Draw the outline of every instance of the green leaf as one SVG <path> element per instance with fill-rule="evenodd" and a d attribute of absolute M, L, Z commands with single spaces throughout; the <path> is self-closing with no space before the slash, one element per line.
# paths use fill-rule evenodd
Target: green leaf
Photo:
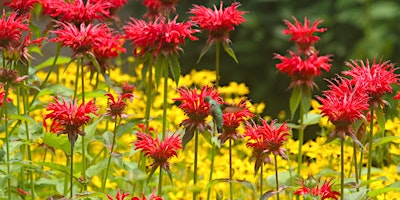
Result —
<path fill-rule="evenodd" d="M 306 125 L 311 125 L 318 124 L 320 120 L 322 117 L 322 115 L 321 114 L 311 113 L 307 113 L 303 115 L 303 124 Z"/>
<path fill-rule="evenodd" d="M 32 117 L 28 115 L 16 114 L 9 114 L 8 116 L 8 120 L 17 120 L 29 122 L 35 123 L 35 121 Z"/>
<path fill-rule="evenodd" d="M 52 66 L 54 61 L 57 58 L 55 57 L 51 57 L 49 58 L 40 64 L 36 66 L 36 70 L 38 70 L 42 69 L 46 67 Z M 71 58 L 69 57 L 59 56 L 57 59 L 57 60 L 55 64 L 56 65 L 68 64 L 70 62 Z"/>
<path fill-rule="evenodd" d="M 37 164 L 41 166 L 47 167 L 54 170 L 62 172 L 68 175 L 70 175 L 70 170 L 68 166 L 66 166 L 54 163 L 44 162 L 38 162 Z"/>
<path fill-rule="evenodd" d="M 165 57 L 161 55 L 159 55 L 155 64 L 155 81 L 158 88 L 160 81 L 163 74 L 163 71 L 164 67 L 168 67 L 167 64 Z"/>
<path fill-rule="evenodd" d="M 227 178 L 221 178 L 219 179 L 214 179 L 210 181 L 209 182 L 206 187 L 206 190 L 210 189 L 212 187 L 217 184 L 222 183 L 229 183 L 229 179 Z"/>
<path fill-rule="evenodd" d="M 298 107 L 299 106 L 302 94 L 302 91 L 300 87 L 294 87 L 292 91 L 292 94 L 289 101 L 290 105 L 291 119 L 293 120 L 295 114 Z"/>
<path fill-rule="evenodd" d="M 121 124 L 117 127 L 116 134 L 117 136 L 121 136 L 122 134 L 130 132 L 132 129 L 133 131 L 134 126 L 142 122 L 142 119 L 131 119 L 133 120 L 129 120 L 129 122 L 125 124 Z"/>
<path fill-rule="evenodd" d="M 370 184 L 377 181 L 388 181 L 389 179 L 385 176 L 380 176 L 380 177 L 366 181 L 362 181 L 364 182 L 360 183 L 359 188 L 360 188 L 362 187 Z"/>
<path fill-rule="evenodd" d="M 400 139 L 400 136 L 388 136 L 379 138 L 373 140 L 373 144 L 372 147 L 374 148 L 383 144 L 390 142 L 394 141 L 392 140 Z"/>
<path fill-rule="evenodd" d="M 382 107 L 378 107 L 375 111 L 376 111 L 375 114 L 376 112 L 377 121 L 381 129 L 381 132 L 384 132 L 385 130 L 385 117 Z"/>
<path fill-rule="evenodd" d="M 217 184 L 222 183 L 227 183 L 231 182 L 235 183 L 239 183 L 245 187 L 249 189 L 255 194 L 257 194 L 253 185 L 249 182 L 245 180 L 231 180 L 231 181 L 227 178 L 219 178 L 221 179 L 216 179 L 209 181 L 209 182 L 206 187 L 206 190 L 210 189 L 212 187 Z"/>
<path fill-rule="evenodd" d="M 103 141 L 105 146 L 109 149 L 111 149 L 112 146 L 114 133 L 110 132 L 111 131 L 107 131 L 103 133 Z"/>
<path fill-rule="evenodd" d="M 252 194 L 257 194 L 257 193 L 253 185 L 253 184 L 248 181 L 244 180 L 232 180 L 232 182 L 235 182 L 239 183 L 245 187 L 249 189 L 254 193 Z"/>
<path fill-rule="evenodd" d="M 223 46 L 224 49 L 226 53 L 228 53 L 229 56 L 234 59 L 235 62 L 238 63 L 238 61 L 235 54 L 233 50 L 229 45 L 228 43 L 224 42 L 222 42 Z"/>
<path fill-rule="evenodd" d="M 197 61 L 198 64 L 202 58 L 209 49 L 211 47 L 211 43 L 206 43 L 206 44 L 203 48 Z"/>
<path fill-rule="evenodd" d="M 371 190 L 372 191 L 368 192 L 367 196 L 373 198 L 371 197 L 376 197 L 376 196 L 390 192 L 400 192 L 400 188 L 396 187 L 385 187 L 383 188 Z"/>
<path fill-rule="evenodd" d="M 84 54 L 86 55 L 86 56 L 92 63 L 95 67 L 97 72 L 99 73 L 101 72 L 99 63 L 98 62 L 95 56 L 91 53 Z"/>
<path fill-rule="evenodd" d="M 181 73 L 181 69 L 180 64 L 178 58 L 178 56 L 174 56 L 170 57 L 170 68 L 172 75 L 172 76 L 176 83 L 176 86 L 178 86 L 179 80 Z M 167 77 L 167 75 L 164 76 Z"/>
<path fill-rule="evenodd" d="M 98 198 L 106 200 L 109 198 L 103 193 L 96 192 L 84 191 L 86 192 L 76 194 L 74 199 L 84 199 L 91 198 L 91 199 L 93 198 L 98 199 Z"/>
<path fill-rule="evenodd" d="M 85 98 L 106 98 L 105 94 L 107 94 L 107 92 L 106 91 L 101 89 L 99 89 L 92 91 L 83 93 L 85 94 Z M 83 97 L 81 96 L 83 95 L 79 94 L 77 95 L 80 100 Z"/>
<path fill-rule="evenodd" d="M 311 91 L 309 87 L 302 87 L 301 90 L 302 88 L 301 103 L 301 108 L 303 109 L 303 113 L 307 113 L 309 110 L 311 106 L 310 103 L 311 105 Z"/>
<path fill-rule="evenodd" d="M 56 134 L 50 133 L 45 133 L 43 137 L 43 141 L 46 145 L 56 148 L 54 149 L 59 149 L 64 150 L 62 151 L 68 155 L 69 155 L 71 151 L 71 145 L 68 139 L 68 137 L 62 136 L 57 136 Z"/>
<path fill-rule="evenodd" d="M 72 96 L 74 94 L 73 90 L 63 85 L 59 84 L 54 84 L 56 85 L 51 85 L 47 87 L 40 92 L 39 92 L 38 96 L 51 95 L 58 95 L 68 97 Z"/>
<path fill-rule="evenodd" d="M 86 173 L 86 174 L 88 177 L 92 177 L 97 174 L 101 174 L 102 170 L 103 170 L 107 167 L 108 161 L 108 159 L 102 159 L 100 162 L 87 168 Z"/>
<path fill-rule="evenodd" d="M 347 200 L 363 199 L 367 199 L 365 198 L 366 196 L 366 191 L 363 187 L 359 192 L 354 192 L 347 194 L 346 194 L 344 199 Z"/>
<path fill-rule="evenodd" d="M 263 194 L 262 195 L 260 198 L 260 200 L 265 200 L 269 199 L 269 198 L 274 196 L 278 193 L 279 193 L 287 188 L 287 186 L 280 186 L 277 191 L 272 190 L 268 191 Z"/>

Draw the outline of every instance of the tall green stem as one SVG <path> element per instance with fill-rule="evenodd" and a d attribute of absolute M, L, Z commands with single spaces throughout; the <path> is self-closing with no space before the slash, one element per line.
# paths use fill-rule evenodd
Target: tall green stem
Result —
<path fill-rule="evenodd" d="M 70 164 L 70 197 L 72 200 L 73 196 L 73 161 L 74 163 L 73 158 L 74 145 L 72 144 L 71 143 L 70 156 L 70 161 L 71 159 Z"/>
<path fill-rule="evenodd" d="M 264 163 L 262 163 L 260 167 L 260 188 L 259 195 L 262 196 L 263 192 L 263 167 Z"/>
<path fill-rule="evenodd" d="M 198 158 L 198 138 L 199 134 L 197 129 L 195 132 L 194 140 L 195 138 L 194 160 L 194 171 L 193 178 L 194 186 L 198 185 L 197 184 L 197 168 L 198 162 L 197 164 Z M 197 193 L 195 190 L 193 193 L 193 200 L 196 200 L 197 198 Z"/>
<path fill-rule="evenodd" d="M 278 171 L 277 157 L 275 154 L 274 156 L 275 171 L 276 183 L 276 192 L 277 200 L 279 200 L 279 186 Z"/>
<path fill-rule="evenodd" d="M 149 131 L 149 125 L 151 109 L 152 101 L 152 82 L 153 72 L 152 68 L 153 62 L 151 57 L 150 59 L 147 64 L 148 64 L 148 75 L 146 85 L 146 106 L 145 115 L 146 133 L 150 132 Z"/>
<path fill-rule="evenodd" d="M 164 67 L 164 73 L 163 71 L 164 77 L 164 85 L 163 107 L 163 111 L 162 128 L 162 139 L 163 141 L 166 135 L 167 123 L 167 109 L 168 103 L 167 99 L 168 93 L 168 67 Z"/>
<path fill-rule="evenodd" d="M 359 182 L 358 169 L 357 154 L 357 145 L 353 140 L 353 152 L 354 162 L 355 174 L 357 188 L 356 186 L 357 193 L 359 190 Z"/>
<path fill-rule="evenodd" d="M 25 121 L 25 125 L 26 139 L 28 143 L 27 146 L 27 151 L 28 159 L 31 163 L 32 160 L 31 149 L 30 133 L 29 130 L 28 123 L 29 122 Z M 22 96 L 24 108 L 24 115 L 28 115 L 29 114 L 28 101 L 28 95 L 25 88 L 22 88 Z M 34 185 L 33 178 L 33 174 L 31 170 L 28 171 L 29 180 L 30 178 L 30 183 L 32 199 L 35 199 Z"/>
<path fill-rule="evenodd" d="M 301 176 L 302 164 L 302 148 L 304 141 L 304 128 L 303 126 L 304 120 L 303 118 L 304 112 L 302 108 L 300 108 L 300 126 L 298 140 L 299 140 L 298 155 L 298 160 L 297 158 L 298 165 L 297 172 L 299 176 Z M 301 103 L 300 104 L 301 106 Z"/>
<path fill-rule="evenodd" d="M 233 181 L 232 183 L 233 178 L 232 161 L 232 139 L 229 139 L 229 178 L 230 188 L 229 186 L 230 194 L 230 200 L 233 200 Z"/>
<path fill-rule="evenodd" d="M 344 198 L 344 141 L 343 139 L 339 139 L 341 140 L 341 200 L 345 199 Z"/>
<path fill-rule="evenodd" d="M 219 77 L 220 65 L 219 67 L 220 60 L 219 62 L 220 58 L 220 42 L 217 42 L 215 43 L 216 47 L 216 81 L 215 86 L 216 84 L 216 89 L 218 89 L 219 85 Z"/>
<path fill-rule="evenodd" d="M 213 171 L 215 156 L 215 149 L 216 147 L 214 143 L 212 143 L 211 154 L 211 162 L 210 166 L 209 181 L 211 181 L 213 177 Z M 211 194 L 211 188 L 209 188 L 207 192 L 207 200 L 210 200 Z M 214 130 L 216 130 L 215 128 Z"/>
<path fill-rule="evenodd" d="M 6 140 L 6 149 L 7 153 L 6 155 L 7 175 L 7 189 L 8 199 L 11 200 L 11 176 L 10 157 L 9 139 L 10 139 L 8 128 L 8 114 L 7 101 L 9 89 L 9 85 L 7 82 L 4 89 L 5 92 L 4 97 L 2 101 L 2 106 L 0 114 L 0 119 L 3 115 L 4 112 L 5 136 L 6 134 L 5 142 Z"/>
<path fill-rule="evenodd" d="M 82 136 L 81 139 L 82 137 L 82 176 L 84 181 L 83 188 L 85 192 L 87 190 L 86 177 L 86 152 L 85 137 Z M 80 60 L 81 78 L 82 96 L 82 101 L 83 105 L 85 102 L 85 89 L 84 91 L 85 86 L 84 81 L 85 77 L 84 68 L 84 60 L 83 56 Z M 82 125 L 82 130 L 85 131 L 84 129 L 85 129 L 84 125 Z"/>
<path fill-rule="evenodd" d="M 158 196 L 162 196 L 162 168 L 160 165 L 159 173 L 159 177 L 158 190 Z"/>
<path fill-rule="evenodd" d="M 105 187 L 108 176 L 108 174 L 111 162 L 113 152 L 116 140 L 116 131 L 119 123 L 118 122 L 118 118 L 115 119 L 115 120 L 113 136 L 112 144 L 111 146 L 109 158 L 108 160 L 106 169 L 104 179 L 102 183 L 102 189 L 103 193 L 105 191 Z"/>
<path fill-rule="evenodd" d="M 368 135 L 368 144 L 369 142 L 368 149 L 368 157 L 367 174 L 367 181 L 369 181 L 371 176 L 372 160 L 372 148 L 373 130 L 373 121 L 374 111 L 372 103 L 370 103 L 370 131 Z M 367 188 L 369 188 L 369 185 L 367 185 Z"/>

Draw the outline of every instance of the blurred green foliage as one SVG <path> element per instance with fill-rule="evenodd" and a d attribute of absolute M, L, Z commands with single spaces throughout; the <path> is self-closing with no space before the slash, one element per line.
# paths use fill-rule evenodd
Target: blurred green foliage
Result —
<path fill-rule="evenodd" d="M 264 101 L 267 105 L 265 114 L 276 117 L 279 111 L 284 110 L 288 112 L 288 102 L 291 91 L 287 89 L 291 78 L 277 72 L 275 65 L 279 62 L 273 59 L 273 53 L 286 54 L 288 50 L 294 50 L 294 44 L 288 41 L 289 36 L 281 34 L 285 26 L 282 20 L 286 19 L 293 21 L 292 16 L 302 22 L 305 16 L 312 21 L 323 18 L 324 22 L 319 26 L 329 28 L 325 33 L 319 34 L 321 40 L 316 46 L 321 55 L 331 54 L 333 59 L 331 72 L 323 74 L 320 78 L 316 76 L 315 80 L 319 88 L 313 91 L 313 95 L 318 95 L 327 88 L 325 78 L 331 78 L 346 68 L 344 61 L 352 59 L 376 59 L 390 60 L 395 63 L 400 63 L 399 53 L 400 49 L 400 1 L 396 0 L 296 0 L 242 0 L 240 9 L 248 12 L 245 16 L 247 22 L 237 27 L 231 36 L 232 46 L 239 60 L 238 65 L 224 52 L 221 56 L 221 84 L 227 84 L 231 81 L 244 82 L 250 87 L 251 92 L 249 98 L 256 102 Z M 187 42 L 184 48 L 184 52 L 181 57 L 182 72 L 187 74 L 192 68 L 201 69 L 214 69 L 215 58 L 213 48 L 207 53 L 200 63 L 196 63 L 199 54 L 204 45 L 205 39 L 204 35 L 200 35 L 200 40 L 195 42 Z M 195 4 L 204 5 L 210 7 L 215 4 L 219 7 L 219 1 L 203 0 L 180 0 L 177 9 L 179 20 L 188 20 L 188 10 Z M 121 14 L 128 16 L 140 18 L 146 11 L 139 1 L 130 1 Z M 224 6 L 230 5 L 233 1 L 224 1 Z"/>

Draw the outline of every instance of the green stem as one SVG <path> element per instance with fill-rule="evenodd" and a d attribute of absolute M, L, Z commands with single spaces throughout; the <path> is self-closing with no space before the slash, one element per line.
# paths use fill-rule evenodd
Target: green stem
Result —
<path fill-rule="evenodd" d="M 230 188 L 229 186 L 230 194 L 230 200 L 233 200 L 233 181 L 232 183 L 233 178 L 232 161 L 232 139 L 229 139 L 229 178 Z"/>
<path fill-rule="evenodd" d="M 279 185 L 278 174 L 278 170 L 277 157 L 275 154 L 274 157 L 275 170 L 276 184 L 276 190 L 277 200 L 279 200 Z"/>
<path fill-rule="evenodd" d="M 341 200 L 345 199 L 344 198 L 344 141 L 343 139 L 339 139 L 341 140 Z"/>
<path fill-rule="evenodd" d="M 72 200 L 73 194 L 73 157 L 74 145 L 71 144 L 71 148 L 70 159 L 71 160 L 70 163 L 70 197 Z"/>
<path fill-rule="evenodd" d="M 65 174 L 64 183 L 64 196 L 67 196 L 68 190 L 68 179 L 69 181 L 68 177 L 69 178 L 67 173 Z M 66 166 L 70 166 L 70 159 L 69 155 L 65 154 L 66 156 Z M 52 161 L 54 161 L 54 155 L 52 158 Z"/>
<path fill-rule="evenodd" d="M 28 141 L 27 148 L 27 153 L 29 162 L 31 162 L 32 161 L 31 148 L 30 132 L 29 131 L 28 122 L 26 121 L 25 120 L 26 137 L 27 143 Z M 23 87 L 22 91 L 22 95 L 24 108 L 24 115 L 28 115 L 29 114 L 28 101 L 28 95 L 25 89 Z M 30 181 L 30 183 L 32 199 L 35 199 L 34 185 L 33 178 L 33 174 L 31 170 L 30 171 L 29 169 L 28 174 Z"/>
<path fill-rule="evenodd" d="M 357 188 L 356 186 L 357 193 L 359 190 L 359 182 L 358 169 L 357 154 L 357 145 L 353 140 L 353 150 L 354 164 L 355 172 L 356 184 Z"/>
<path fill-rule="evenodd" d="M 162 128 L 162 139 L 163 141 L 166 135 L 167 123 L 167 108 L 168 104 L 167 100 L 168 92 L 168 67 L 164 67 L 164 84 L 163 105 L 163 111 Z"/>
<path fill-rule="evenodd" d="M 6 147 L 7 155 L 6 153 L 7 177 L 7 189 L 8 199 L 11 200 L 11 176 L 10 157 L 10 152 L 9 143 L 10 138 L 8 128 L 8 114 L 7 101 L 9 89 L 9 85 L 7 82 L 4 89 L 5 92 L 3 100 L 2 107 L 0 115 L 0 119 L 2 116 L 4 111 L 5 133 L 6 137 L 5 139 L 6 143 Z"/>
<path fill-rule="evenodd" d="M 368 143 L 369 141 L 368 150 L 368 157 L 367 174 L 367 181 L 369 181 L 371 176 L 372 160 L 372 148 L 373 130 L 373 117 L 374 111 L 372 103 L 370 103 L 370 131 L 368 135 Z M 369 185 L 367 185 L 367 190 L 369 187 Z"/>
<path fill-rule="evenodd" d="M 263 192 L 263 167 L 264 163 L 262 163 L 260 167 L 260 189 L 259 194 L 260 192 L 260 198 L 262 196 Z"/>
<path fill-rule="evenodd" d="M 212 180 L 213 176 L 213 171 L 215 156 L 215 145 L 216 144 L 212 143 L 211 156 L 210 172 L 209 175 L 209 183 Z M 207 200 L 210 200 L 211 194 L 211 188 L 209 188 L 207 192 Z M 215 128 L 214 130 L 216 130 Z"/>
<path fill-rule="evenodd" d="M 158 191 L 158 196 L 162 196 L 162 168 L 160 165 L 159 176 Z"/>
<path fill-rule="evenodd" d="M 150 65 L 148 67 L 148 75 L 146 85 L 146 106 L 145 115 L 146 133 L 150 132 L 149 131 L 149 125 L 151 109 L 152 101 L 152 79 L 153 75 L 152 64 L 152 58 L 150 58 L 149 62 L 146 64 Z"/>
<path fill-rule="evenodd" d="M 116 140 L 116 132 L 118 124 L 118 118 L 115 119 L 114 130 L 112 144 L 110 151 L 109 159 L 108 160 L 106 169 L 104 179 L 102 183 L 102 190 L 104 194 L 105 188 L 105 187 L 107 179 L 110 166 L 113 152 Z"/>
<path fill-rule="evenodd" d="M 215 86 L 217 90 L 219 86 L 219 75 L 220 71 L 219 73 L 220 69 L 220 42 L 217 42 L 215 43 L 216 47 L 216 81 Z"/>
<path fill-rule="evenodd" d="M 87 190 L 86 177 L 86 152 L 85 137 L 82 136 L 81 139 L 82 137 L 82 176 L 84 181 L 83 188 L 85 192 Z M 84 81 L 85 77 L 84 68 L 84 60 L 83 56 L 80 60 L 81 78 L 82 96 L 82 102 L 84 105 L 85 101 L 85 92 L 84 88 L 85 86 Z M 85 129 L 84 125 L 82 125 L 82 130 L 85 131 L 84 129 Z"/>
<path fill-rule="evenodd" d="M 298 160 L 297 158 L 298 165 L 297 172 L 299 176 L 301 176 L 302 164 L 302 148 L 304 141 L 304 129 L 303 125 L 304 121 L 303 117 L 304 113 L 302 112 L 304 112 L 302 108 L 300 108 L 300 125 L 299 134 L 298 141 L 299 139 L 298 156 Z"/>
<path fill-rule="evenodd" d="M 197 129 L 195 132 L 194 140 L 195 139 L 194 162 L 194 171 L 193 178 L 194 186 L 198 185 L 197 184 L 197 168 L 198 162 L 197 164 L 198 158 L 198 138 L 199 134 Z M 193 200 L 196 200 L 197 198 L 197 193 L 195 190 L 193 193 Z"/>

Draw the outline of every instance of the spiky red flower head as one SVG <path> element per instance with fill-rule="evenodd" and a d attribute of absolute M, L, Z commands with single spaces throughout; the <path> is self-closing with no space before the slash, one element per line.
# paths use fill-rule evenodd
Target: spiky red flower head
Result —
<path fill-rule="evenodd" d="M 125 114 L 123 114 L 124 109 L 125 111 L 126 103 L 126 99 L 130 99 L 133 98 L 133 94 L 129 93 L 122 94 L 118 95 L 118 99 L 116 100 L 112 94 L 108 93 L 104 95 L 108 96 L 109 103 L 109 107 L 105 110 L 107 110 L 106 116 L 110 116 L 111 118 L 115 120 L 118 117 L 122 118 L 126 118 L 128 116 Z"/>
<path fill-rule="evenodd" d="M 20 15 L 24 15 L 29 13 L 32 9 L 34 5 L 34 4 L 39 3 L 39 0 L 12 0 L 5 2 L 4 5 L 7 6 Z"/>
<path fill-rule="evenodd" d="M 43 12 L 60 21 L 65 22 L 69 22 L 78 25 L 83 23 L 88 24 L 92 23 L 95 20 L 102 20 L 106 18 L 110 17 L 109 9 L 111 4 L 101 1 L 93 2 L 94 1 L 87 0 L 85 5 L 83 0 L 66 1 L 62 0 L 42 0 Z"/>
<path fill-rule="evenodd" d="M 340 192 L 332 190 L 333 183 L 332 182 L 331 184 L 332 180 L 325 180 L 319 189 L 319 184 L 317 184 L 314 188 L 310 188 L 304 185 L 306 184 L 302 183 L 301 184 L 302 187 L 298 189 L 293 193 L 296 195 L 312 195 L 315 197 L 320 197 L 321 200 L 329 199 L 333 199 L 338 200 L 338 197 L 341 195 Z"/>
<path fill-rule="evenodd" d="M 163 200 L 163 198 L 159 196 L 156 195 L 156 190 L 154 190 L 149 198 L 149 200 Z M 147 199 L 146 197 L 143 193 L 141 198 L 138 196 L 133 197 L 132 200 L 147 200 Z"/>
<path fill-rule="evenodd" d="M 70 47 L 74 52 L 74 56 L 81 56 L 85 54 L 92 53 L 95 48 L 101 48 L 101 44 L 105 41 L 102 40 L 109 38 L 111 30 L 107 26 L 106 24 L 100 24 L 94 25 L 90 24 L 88 25 L 82 24 L 78 27 L 73 24 L 69 23 L 65 23 L 59 22 L 60 29 L 55 30 L 51 31 L 53 33 L 57 35 L 57 37 L 51 39 L 50 42 L 61 42 L 63 46 Z"/>
<path fill-rule="evenodd" d="M 126 82 L 122 84 L 121 87 L 121 94 L 125 94 L 130 93 L 130 94 L 133 93 L 136 87 L 136 86 L 127 82 Z"/>
<path fill-rule="evenodd" d="M 78 106 L 77 102 L 72 100 L 66 101 L 63 97 L 60 102 L 57 98 L 54 98 L 55 103 L 51 103 L 47 106 L 46 110 L 52 112 L 45 116 L 44 120 L 49 119 L 56 121 L 63 126 L 63 130 L 60 131 L 56 134 L 68 134 L 69 142 L 70 140 L 71 145 L 74 145 L 79 135 L 84 136 L 85 134 L 80 128 L 84 125 L 88 123 L 91 118 L 90 114 L 96 114 L 98 109 L 92 100 L 87 103 L 82 103 Z"/>
<path fill-rule="evenodd" d="M 311 88 L 316 86 L 313 80 L 314 77 L 322 74 L 322 70 L 329 71 L 331 66 L 329 63 L 331 60 L 329 55 L 323 56 L 318 56 L 318 53 L 313 54 L 305 59 L 298 55 L 297 55 L 291 51 L 289 51 L 291 58 L 289 57 L 283 56 L 279 54 L 275 54 L 274 59 L 280 59 L 282 63 L 276 64 L 277 69 L 281 72 L 291 77 L 292 81 L 290 87 L 294 87 L 305 86 Z"/>
<path fill-rule="evenodd" d="M 11 99 L 7 97 L 7 99 L 4 99 L 5 95 L 5 91 L 0 91 L 0 108 L 2 106 L 4 101 L 7 103 L 13 101 Z M 2 87 L 0 84 L 0 89 L 2 89 Z M 3 116 L 0 116 L 0 120 L 1 118 Z"/>
<path fill-rule="evenodd" d="M 325 97 L 316 97 L 322 103 L 320 108 L 323 115 L 328 117 L 331 122 L 335 125 L 335 131 L 331 134 L 331 138 L 337 136 L 344 140 L 346 135 L 350 135 L 349 136 L 356 140 L 354 133 L 351 125 L 356 121 L 365 117 L 363 112 L 369 110 L 369 103 L 368 105 L 369 98 L 362 84 L 358 83 L 354 86 L 351 80 L 340 77 L 334 80 L 334 82 L 330 82 L 329 90 L 324 91 L 323 96 Z"/>
<path fill-rule="evenodd" d="M 288 34 L 292 37 L 288 40 L 290 41 L 294 41 L 299 49 L 299 51 L 308 55 L 315 53 L 314 46 L 313 48 L 314 43 L 319 41 L 320 37 L 312 35 L 316 32 L 320 32 L 320 33 L 324 32 L 328 29 L 326 28 L 318 28 L 318 25 L 324 21 L 322 20 L 316 20 L 311 26 L 310 20 L 308 20 L 305 16 L 303 24 L 298 21 L 294 16 L 293 18 L 295 23 L 293 24 L 289 21 L 288 20 L 284 20 L 284 22 L 287 26 L 288 28 L 283 30 L 283 34 Z"/>
<path fill-rule="evenodd" d="M 138 139 L 135 143 L 135 150 L 140 149 L 144 154 L 144 155 L 149 157 L 153 159 L 153 163 L 151 165 L 153 169 L 159 166 L 168 171 L 169 171 L 169 164 L 168 159 L 174 156 L 177 156 L 177 151 L 183 147 L 181 142 L 180 135 L 178 134 L 167 135 L 162 142 L 159 138 L 154 138 L 149 134 L 141 132 L 137 132 L 137 137 Z"/>
<path fill-rule="evenodd" d="M 177 89 L 181 97 L 172 99 L 180 103 L 179 108 L 183 110 L 185 115 L 189 117 L 180 124 L 185 127 L 185 134 L 184 138 L 187 137 L 193 137 L 194 132 L 196 129 L 202 132 L 208 129 L 206 121 L 205 122 L 206 117 L 210 115 L 210 108 L 209 104 L 204 101 L 205 97 L 209 96 L 210 97 L 218 102 L 222 102 L 222 98 L 219 95 L 218 91 L 212 87 L 207 86 L 203 86 L 199 92 L 196 87 L 189 89 L 185 87 Z"/>
<path fill-rule="evenodd" d="M 254 116 L 254 114 L 250 112 L 248 108 L 246 106 L 246 101 L 242 100 L 236 105 L 235 106 L 238 111 L 228 112 L 225 111 L 222 116 L 223 120 L 223 129 L 222 133 L 218 138 L 221 142 L 221 144 L 225 143 L 226 140 L 231 139 L 235 141 L 244 137 L 241 134 L 237 132 L 237 128 L 239 127 L 241 123 Z"/>
<path fill-rule="evenodd" d="M 129 193 L 127 193 L 123 192 L 121 195 L 120 190 L 118 187 L 118 189 L 115 197 L 113 197 L 109 194 L 107 194 L 107 198 L 110 200 L 124 200 L 125 198 L 125 197 L 129 196 Z"/>
<path fill-rule="evenodd" d="M 28 21 L 24 16 L 18 16 L 15 12 L 10 14 L 7 18 L 5 10 L 3 10 L 3 14 L 0 20 L 0 50 L 5 51 L 9 50 L 9 49 L 19 45 L 21 41 L 20 42 L 21 39 L 22 31 L 26 31 L 29 30 L 29 26 Z"/>
<path fill-rule="evenodd" d="M 187 22 L 181 22 L 183 23 L 176 22 L 177 18 L 176 16 L 173 20 L 168 20 L 166 23 L 163 18 L 159 18 L 152 22 L 146 22 L 143 20 L 132 19 L 132 22 L 130 22 L 124 27 L 127 39 L 131 39 L 135 46 L 134 50 L 134 54 L 138 55 L 142 55 L 146 53 L 151 53 L 157 56 L 160 52 L 165 56 L 178 54 L 178 51 L 181 51 L 180 45 L 184 43 L 186 38 L 189 38 L 191 40 L 195 40 L 199 39 L 192 35 L 198 31 L 191 28 L 191 24 Z"/>
<path fill-rule="evenodd" d="M 195 16 L 191 16 L 191 20 L 196 24 L 198 24 L 201 30 L 205 30 L 208 34 L 208 43 L 212 43 L 216 42 L 221 41 L 225 43 L 230 43 L 229 33 L 234 30 L 234 27 L 246 21 L 243 16 L 247 12 L 243 11 L 240 11 L 237 9 L 240 5 L 240 3 L 236 2 L 232 4 L 227 8 L 223 8 L 223 3 L 221 0 L 219 10 L 214 4 L 214 10 L 206 7 L 197 5 L 193 5 L 193 8 L 188 12 Z"/>
<path fill-rule="evenodd" d="M 286 151 L 283 147 L 284 142 L 288 140 L 289 132 L 289 127 L 284 123 L 279 126 L 280 127 L 275 126 L 276 121 L 272 121 L 269 125 L 265 119 L 260 118 L 261 125 L 259 125 L 253 122 L 253 123 L 246 122 L 246 130 L 244 136 L 248 138 L 247 146 L 253 148 L 253 153 L 252 157 L 256 160 L 254 169 L 256 173 L 262 165 L 272 161 L 269 156 L 271 153 L 275 155 L 279 155 L 283 158 L 287 160 Z"/>
<path fill-rule="evenodd" d="M 179 0 L 143 0 L 142 4 L 147 7 L 147 13 L 143 16 L 146 18 L 150 20 L 151 21 L 153 21 L 158 18 L 162 16 L 167 15 L 170 13 L 172 13 L 176 12 L 176 8 L 175 10 L 176 5 Z"/>
<path fill-rule="evenodd" d="M 126 53 L 126 49 L 123 47 L 124 41 L 124 40 L 121 35 L 117 34 L 114 34 L 114 33 L 113 29 L 109 28 L 107 32 L 106 32 L 102 35 L 102 39 L 97 41 L 96 45 L 95 43 L 95 48 L 93 48 L 93 52 L 100 67 L 100 71 L 103 72 L 107 71 L 110 67 L 108 63 L 109 60 L 118 56 L 122 53 Z M 95 69 L 94 65 L 95 64 L 91 63 L 92 67 L 92 69 Z"/>
<path fill-rule="evenodd" d="M 344 63 L 351 68 L 350 70 L 341 72 L 345 75 L 350 76 L 353 80 L 353 85 L 357 82 L 364 88 L 370 97 L 370 101 L 375 108 L 386 102 L 382 98 L 384 94 L 388 93 L 392 93 L 392 84 L 399 84 L 399 75 L 394 72 L 398 69 L 394 67 L 394 63 L 390 63 L 390 61 L 386 61 L 384 62 L 380 61 L 377 63 L 375 58 L 371 65 L 368 58 L 365 63 L 361 60 L 357 61 L 351 60 L 351 62 Z"/>

